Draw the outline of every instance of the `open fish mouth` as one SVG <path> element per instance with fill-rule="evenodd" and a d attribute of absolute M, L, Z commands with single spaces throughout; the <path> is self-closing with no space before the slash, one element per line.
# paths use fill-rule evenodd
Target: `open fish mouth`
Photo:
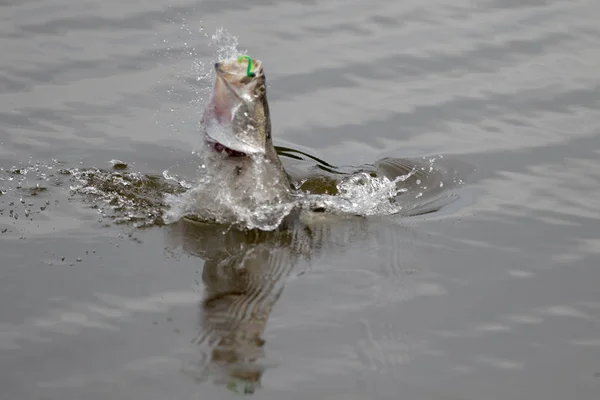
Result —
<path fill-rule="evenodd" d="M 245 140 L 237 135 L 227 132 L 218 125 L 207 125 L 206 130 L 207 142 L 216 150 L 220 152 L 224 152 L 231 156 L 264 155 L 266 151 L 264 145 L 261 143 L 255 143 Z"/>
<path fill-rule="evenodd" d="M 221 153 L 223 153 L 230 157 L 244 157 L 248 155 L 248 154 L 242 151 L 239 151 L 232 148 L 226 146 L 219 142 L 215 141 L 210 138 L 205 141 L 209 147 L 210 146 L 214 151 Z"/>

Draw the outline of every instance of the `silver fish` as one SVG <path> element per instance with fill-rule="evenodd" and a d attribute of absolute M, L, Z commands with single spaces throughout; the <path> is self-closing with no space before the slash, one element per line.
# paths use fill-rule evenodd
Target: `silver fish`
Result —
<path fill-rule="evenodd" d="M 290 180 L 276 152 L 271 137 L 271 123 L 266 90 L 266 80 L 261 61 L 248 58 L 223 60 L 215 64 L 216 77 L 212 94 L 209 102 L 205 108 L 202 120 L 206 142 L 214 162 L 212 166 L 223 179 L 229 179 L 232 190 L 243 196 L 249 196 L 255 201 L 283 200 L 290 191 Z"/>

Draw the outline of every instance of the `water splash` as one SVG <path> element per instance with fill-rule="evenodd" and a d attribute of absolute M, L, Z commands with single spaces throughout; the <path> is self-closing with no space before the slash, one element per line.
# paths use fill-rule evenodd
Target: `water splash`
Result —
<path fill-rule="evenodd" d="M 365 172 L 359 172 L 341 180 L 336 186 L 337 195 L 323 194 L 306 194 L 301 197 L 300 203 L 303 209 L 314 210 L 324 210 L 331 213 L 366 216 L 377 215 L 391 215 L 402 211 L 402 206 L 396 203 L 395 198 L 402 193 L 406 192 L 406 188 L 399 188 L 398 183 L 403 182 L 409 176 L 400 176 L 393 180 L 386 177 L 375 177 Z"/>
<path fill-rule="evenodd" d="M 116 224 L 127 223 L 132 223 L 137 227 L 160 225 L 164 223 L 162 217 L 165 206 L 163 199 L 164 194 L 182 192 L 191 186 L 184 181 L 171 177 L 167 178 L 153 175 L 146 175 L 133 171 L 122 171 L 123 167 L 118 168 L 112 167 L 118 171 L 109 171 L 93 168 L 83 169 L 75 168 L 66 170 L 66 174 L 70 175 L 71 184 L 70 189 L 72 195 L 79 195 L 93 203 L 99 214 L 99 222 L 109 216 Z"/>
<path fill-rule="evenodd" d="M 288 157 L 312 162 L 311 176 L 292 180 L 292 186 L 296 189 L 290 197 L 267 201 L 261 194 L 269 190 L 269 184 L 257 179 L 245 202 L 240 200 L 227 184 L 211 175 L 212 169 L 203 148 L 195 154 L 198 158 L 198 175 L 193 183 L 164 171 L 161 175 L 153 176 L 130 170 L 126 162 L 110 160 L 111 168 L 106 169 L 73 167 L 57 161 L 47 164 L 30 160 L 10 168 L 0 169 L 0 216 L 7 216 L 14 221 L 20 215 L 31 219 L 35 213 L 43 212 L 49 204 L 47 198 L 53 187 L 68 186 L 70 195 L 88 201 L 99 214 L 98 221 L 109 218 L 118 223 L 129 223 L 139 227 L 167 224 L 178 220 L 185 216 L 227 224 L 235 224 L 250 229 L 273 230 L 293 211 L 325 211 L 329 213 L 366 216 L 432 212 L 450 202 L 449 190 L 463 183 L 441 163 L 442 157 L 423 158 L 420 163 L 403 160 L 381 160 L 373 165 L 338 168 L 306 154 L 288 148 L 278 151 L 282 159 Z M 238 48 L 238 39 L 221 28 L 211 36 L 209 46 L 215 49 L 213 60 L 207 63 L 197 60 L 193 63 L 193 73 L 201 89 L 199 93 L 209 94 L 214 80 L 214 62 L 243 55 L 245 51 Z M 189 104 L 203 112 L 202 95 Z M 38 195 L 45 198 L 40 205 L 25 198 Z M 261 176 L 262 163 L 258 160 L 254 164 L 256 177 Z M 314 175 L 315 169 L 325 175 Z"/>
<path fill-rule="evenodd" d="M 110 160 L 111 169 L 75 167 L 53 159 L 50 163 L 28 160 L 7 168 L 0 167 L 0 224 L 20 218 L 32 222 L 41 214 L 46 213 L 63 200 L 69 201 L 74 198 L 88 202 L 98 215 L 98 223 L 107 218 L 118 224 L 130 223 L 137 227 L 163 225 L 162 215 L 166 206 L 163 199 L 165 193 L 181 193 L 193 187 L 183 179 L 142 174 L 136 171 L 130 171 L 127 163 L 119 160 Z M 9 229 L 2 227 L 0 233 Z"/>
<path fill-rule="evenodd" d="M 202 150 L 198 155 L 201 161 L 200 175 L 192 187 L 182 194 L 166 194 L 164 200 L 167 207 L 163 215 L 164 223 L 173 223 L 185 216 L 219 223 L 236 224 L 244 228 L 253 229 L 272 230 L 278 227 L 283 219 L 297 206 L 296 202 L 281 198 L 272 198 L 264 195 L 269 190 L 268 183 L 258 178 L 263 174 L 261 169 L 264 164 L 259 160 L 252 164 L 254 170 L 248 171 L 254 188 L 247 192 L 242 192 L 242 197 L 230 179 L 223 179 L 212 174 L 215 168 L 210 159 Z"/>
<path fill-rule="evenodd" d="M 215 33 L 211 36 L 212 41 L 208 46 L 216 46 L 217 50 L 217 61 L 235 58 L 240 55 L 246 55 L 247 50 L 243 49 L 238 49 L 239 42 L 237 37 L 230 34 L 223 28 L 218 28 Z"/>
<path fill-rule="evenodd" d="M 197 58 L 192 62 L 192 73 L 199 88 L 192 89 L 197 93 L 197 98 L 191 101 L 191 105 L 195 107 L 198 113 L 201 113 L 209 98 L 212 87 L 216 74 L 213 66 L 216 62 L 237 57 L 241 55 L 247 55 L 247 50 L 238 48 L 239 44 L 238 38 L 228 33 L 223 27 L 217 29 L 210 39 L 207 47 L 216 48 L 212 59 L 207 61 Z"/>
<path fill-rule="evenodd" d="M 129 170 L 127 163 L 119 160 L 110 160 L 111 167 L 107 169 L 72 167 L 57 161 L 46 164 L 38 161 L 31 161 L 0 170 L 0 216 L 13 221 L 20 218 L 34 219 L 56 200 L 57 190 L 63 193 L 63 187 L 69 187 L 69 196 L 87 201 L 98 214 L 98 223 L 108 218 L 117 224 L 131 224 L 137 227 L 147 227 L 172 223 L 185 216 L 252 229 L 275 230 L 292 211 L 325 211 L 330 214 L 358 215 L 363 216 L 389 215 L 426 210 L 435 211 L 448 203 L 448 190 L 464 182 L 446 171 L 437 159 L 428 160 L 428 164 L 418 165 L 401 175 L 391 178 L 364 166 L 338 173 L 334 184 L 320 191 L 296 191 L 288 198 L 273 202 L 261 197 L 262 193 L 268 189 L 267 184 L 258 180 L 250 201 L 242 201 L 232 193 L 231 188 L 212 176 L 210 164 L 202 162 L 203 152 L 199 152 L 198 179 L 192 183 L 167 171 L 159 175 L 148 175 Z M 260 175 L 261 162 L 256 162 L 254 173 Z M 292 181 L 293 187 L 300 187 L 302 182 Z M 331 193 L 326 193 L 331 186 L 335 187 Z"/>
<path fill-rule="evenodd" d="M 249 229 L 273 230 L 279 226 L 284 218 L 294 210 L 302 211 L 325 211 L 329 213 L 367 216 L 396 214 L 402 210 L 403 206 L 396 202 L 397 197 L 408 190 L 400 184 L 414 175 L 414 170 L 393 179 L 383 176 L 373 176 L 366 172 L 358 172 L 345 175 L 336 185 L 336 194 L 319 194 L 297 191 L 290 198 L 282 199 L 275 203 L 259 198 L 260 194 L 269 189 L 267 184 L 256 178 L 256 188 L 250 195 L 255 196 L 248 201 L 242 201 L 232 193 L 231 188 L 221 180 L 211 176 L 208 168 L 204 168 L 205 173 L 195 184 L 193 188 L 182 194 L 165 195 L 165 203 L 168 207 L 163 216 L 165 223 L 173 223 L 185 216 L 222 223 L 236 224 Z M 260 175 L 260 162 L 257 161 L 255 174 Z"/>
<path fill-rule="evenodd" d="M 22 224 L 32 221 L 59 202 L 59 199 L 50 199 L 49 193 L 52 187 L 61 185 L 61 173 L 60 164 L 55 160 L 48 164 L 30 159 L 9 167 L 0 167 L 0 234 L 21 231 Z M 22 235 L 19 239 L 25 239 Z M 19 225 L 15 225 L 18 220 Z"/>
<path fill-rule="evenodd" d="M 13 221 L 19 218 L 34 219 L 56 200 L 57 190 L 62 194 L 67 186 L 70 197 L 88 202 L 98 214 L 98 223 L 108 219 L 117 224 L 131 224 L 137 227 L 147 227 L 172 223 L 185 216 L 252 229 L 273 230 L 293 211 L 325 211 L 330 214 L 358 215 L 363 216 L 390 215 L 427 208 L 435 211 L 448 202 L 444 202 L 449 188 L 463 183 L 457 177 L 447 173 L 436 157 L 393 178 L 386 176 L 373 167 L 363 166 L 337 173 L 333 191 L 324 190 L 296 191 L 288 198 L 273 202 L 261 197 L 269 184 L 256 179 L 256 190 L 252 191 L 250 201 L 241 201 L 222 180 L 216 179 L 211 175 L 211 165 L 203 161 L 204 152 L 199 152 L 198 179 L 192 183 L 167 171 L 159 175 L 149 175 L 130 170 L 126 161 L 110 160 L 108 169 L 72 167 L 57 161 L 46 164 L 39 161 L 31 161 L 0 170 L 0 215 Z M 256 162 L 254 174 L 261 175 L 261 162 Z M 292 181 L 293 187 L 300 187 L 302 182 Z M 416 200 L 419 192 L 424 194 Z"/>

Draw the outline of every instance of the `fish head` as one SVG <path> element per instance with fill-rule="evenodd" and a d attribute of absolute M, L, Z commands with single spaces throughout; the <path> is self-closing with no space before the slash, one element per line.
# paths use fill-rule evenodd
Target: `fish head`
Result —
<path fill-rule="evenodd" d="M 205 110 L 203 121 L 206 133 L 209 139 L 233 151 L 245 154 L 266 154 L 267 146 L 271 144 L 271 127 L 270 116 L 266 94 L 266 80 L 263 71 L 262 63 L 258 60 L 247 57 L 220 61 L 215 64 L 216 77 L 211 99 Z"/>

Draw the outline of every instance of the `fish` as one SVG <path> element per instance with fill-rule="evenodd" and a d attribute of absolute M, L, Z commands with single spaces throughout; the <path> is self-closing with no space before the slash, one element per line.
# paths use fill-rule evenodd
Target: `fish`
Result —
<path fill-rule="evenodd" d="M 216 75 L 210 99 L 204 110 L 201 122 L 204 130 L 204 139 L 212 163 L 211 168 L 229 187 L 230 191 L 244 200 L 256 203 L 270 203 L 287 201 L 291 192 L 290 177 L 286 172 L 273 144 L 271 132 L 271 122 L 267 91 L 266 77 L 260 60 L 245 56 L 237 59 L 222 60 L 214 64 Z"/>

